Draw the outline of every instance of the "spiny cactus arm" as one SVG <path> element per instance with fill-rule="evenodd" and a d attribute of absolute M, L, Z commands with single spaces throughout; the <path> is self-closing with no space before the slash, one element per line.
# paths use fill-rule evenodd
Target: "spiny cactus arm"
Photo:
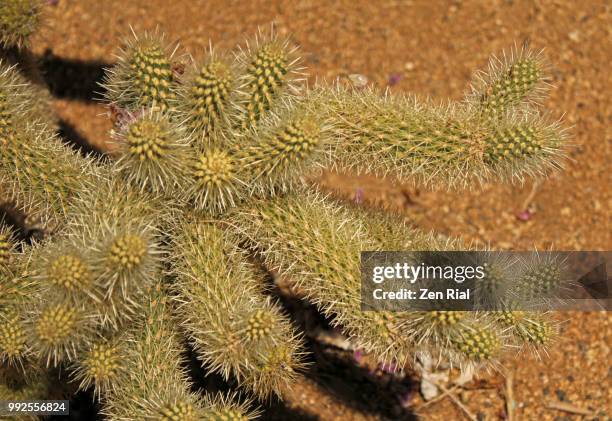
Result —
<path fill-rule="evenodd" d="M 143 109 L 121 122 L 121 126 L 115 132 L 115 142 L 117 149 L 114 153 L 117 159 L 115 165 L 110 171 L 120 173 L 129 184 L 142 191 L 149 191 L 170 196 L 176 195 L 184 185 L 186 169 L 191 150 L 187 134 L 183 125 L 170 118 L 170 114 Z"/>
<path fill-rule="evenodd" d="M 178 45 L 172 47 L 166 41 L 163 35 L 156 32 L 151 33 L 137 34 L 132 30 L 132 36 L 126 39 L 123 46 L 117 55 L 118 62 L 107 71 L 102 86 L 104 90 L 104 97 L 107 102 L 123 111 L 137 111 L 143 108 L 150 108 L 163 111 L 169 110 L 176 97 L 176 79 L 173 68 L 176 52 Z"/>
<path fill-rule="evenodd" d="M 29 37 L 38 29 L 40 23 L 40 17 L 44 1 L 42 0 L 3 0 L 0 4 L 0 47 L 8 49 L 11 48 L 16 48 L 20 49 L 28 45 Z"/>
<path fill-rule="evenodd" d="M 231 127 L 232 123 L 229 118 L 231 108 L 235 103 L 239 94 L 237 88 L 239 71 L 237 61 L 225 54 L 216 52 L 211 45 L 203 57 L 192 61 L 181 76 L 177 90 L 177 100 L 175 112 L 178 121 L 184 122 L 188 132 L 193 138 L 197 146 L 201 148 L 214 145 L 219 146 L 225 142 L 222 133 L 223 128 Z"/>
<path fill-rule="evenodd" d="M 409 317 L 413 320 L 410 324 L 415 342 L 429 347 L 429 353 L 447 361 L 456 362 L 461 366 L 477 363 L 497 364 L 498 356 L 514 348 L 524 349 L 535 355 L 546 354 L 558 336 L 559 322 L 554 312 L 517 310 L 517 305 L 525 309 L 530 301 L 539 304 L 548 301 L 554 301 L 560 290 L 571 286 L 563 277 L 564 264 L 561 259 L 536 254 L 532 257 L 521 258 L 517 261 L 492 251 L 482 251 L 478 263 L 484 266 L 485 275 L 476 285 L 476 297 L 483 301 L 484 308 L 506 308 L 501 311 L 436 311 L 416 312 Z M 476 250 L 474 246 L 455 239 L 444 239 L 432 234 L 425 234 L 407 225 L 401 217 L 388 213 L 356 206 L 349 206 L 357 216 L 362 219 L 370 234 L 380 244 L 382 250 L 423 250 L 438 251 L 461 250 Z M 461 351 L 461 345 L 467 331 L 472 333 L 478 329 L 490 338 L 489 349 L 490 357 L 484 358 L 487 353 L 480 355 L 477 360 Z M 511 298 L 511 302 L 501 302 L 501 297 Z"/>
<path fill-rule="evenodd" d="M 510 113 L 518 112 L 520 113 L 533 112 L 536 107 L 546 95 L 550 87 L 549 82 L 551 78 L 549 72 L 549 66 L 543 55 L 542 51 L 535 51 L 526 46 L 520 47 L 515 46 L 509 53 L 504 52 L 501 58 L 493 56 L 486 71 L 479 71 L 475 73 L 470 92 L 466 94 L 466 102 L 474 113 L 484 119 L 493 122 L 502 119 Z"/>
<path fill-rule="evenodd" d="M 36 211 L 37 217 L 42 221 L 48 221 L 45 225 L 50 226 L 57 225 L 66 215 L 68 203 L 80 189 L 91 187 L 87 184 L 97 178 L 93 160 L 82 157 L 62 143 L 57 137 L 46 130 L 35 126 L 30 126 L 14 132 L 7 133 L 0 141 L 1 145 L 0 154 L 0 182 L 6 190 L 13 191 L 19 203 L 30 202 L 32 210 Z"/>
<path fill-rule="evenodd" d="M 103 334 L 99 333 L 87 344 L 79 351 L 75 360 L 70 363 L 70 372 L 72 381 L 77 382 L 79 390 L 87 390 L 91 387 L 93 387 L 95 397 L 100 399 L 109 394 L 117 393 L 116 386 L 121 375 L 121 370 L 126 368 L 122 366 L 127 342 L 130 338 L 127 331 L 122 331 Z"/>
<path fill-rule="evenodd" d="M 161 204 L 158 196 L 143 193 L 128 186 L 119 178 L 111 176 L 108 180 L 103 180 L 91 191 L 83 192 L 72 203 L 70 209 L 70 218 L 62 235 L 69 244 L 72 250 L 79 250 L 82 260 L 91 275 L 93 289 L 88 296 L 89 305 L 95 312 L 102 324 L 116 329 L 133 318 L 140 312 L 153 285 L 160 276 L 165 254 L 161 246 L 162 241 L 161 224 L 168 219 L 168 207 Z"/>
<path fill-rule="evenodd" d="M 240 51 L 235 55 L 239 71 L 238 90 L 240 94 L 235 103 L 232 120 L 238 123 L 238 127 L 244 130 L 257 125 L 261 118 L 271 111 L 276 112 L 299 98 L 302 83 L 305 79 L 304 69 L 300 65 L 301 59 L 298 54 L 298 49 L 287 39 L 282 38 L 271 28 L 268 32 L 260 30 L 254 40 L 247 42 L 246 47 L 240 47 Z"/>
<path fill-rule="evenodd" d="M 82 190 L 90 188 L 100 176 L 98 172 L 99 168 L 93 158 L 83 157 L 66 145 L 45 126 L 41 124 L 34 111 L 27 109 L 34 94 L 29 85 L 21 82 L 14 68 L 2 68 L 0 72 L 0 188 L 4 191 L 8 191 L 19 204 L 29 204 L 29 212 L 34 211 L 34 216 L 52 226 L 65 218 L 68 204 L 72 197 Z"/>
<path fill-rule="evenodd" d="M 289 107 L 277 114 L 271 114 L 260 120 L 257 128 L 253 128 L 235 136 L 232 140 L 235 159 L 244 174 L 243 178 L 249 182 L 249 195 L 272 195 L 285 193 L 302 184 L 304 174 L 315 174 L 330 161 L 330 128 L 326 120 L 316 113 L 303 106 L 298 105 Z"/>
<path fill-rule="evenodd" d="M 270 201 L 256 200 L 241 207 L 230 217 L 239 234 L 248 239 L 264 259 L 267 266 L 288 277 L 324 314 L 333 318 L 333 323 L 340 326 L 356 345 L 371 353 L 382 362 L 397 362 L 401 365 L 413 356 L 413 346 L 404 329 L 405 320 L 395 314 L 387 312 L 361 312 L 361 302 L 360 251 L 376 249 L 376 243 L 368 238 L 363 225 L 342 208 L 335 206 L 320 196 L 308 193 L 276 198 Z"/>
<path fill-rule="evenodd" d="M 462 247 L 459 242 L 437 238 L 409 227 L 402 220 L 383 214 L 376 214 L 356 208 L 346 208 L 318 194 L 306 191 L 269 201 L 255 201 L 238 209 L 232 216 L 232 223 L 243 237 L 248 238 L 270 267 L 285 275 L 325 314 L 333 317 L 333 323 L 339 325 L 356 346 L 370 353 L 379 361 L 393 363 L 400 367 L 414 359 L 418 352 L 425 352 L 436 358 L 457 366 L 494 364 L 506 345 L 502 333 L 491 317 L 475 312 L 428 311 L 380 312 L 361 311 L 361 291 L 360 252 L 366 250 L 445 250 Z M 485 344 L 469 341 L 479 335 L 488 339 Z"/>
<path fill-rule="evenodd" d="M 560 167 L 566 144 L 566 133 L 558 123 L 551 123 L 540 115 L 509 115 L 492 125 L 461 105 L 438 106 L 401 95 L 381 94 L 372 89 L 357 90 L 339 86 L 331 88 L 321 87 L 311 90 L 309 102 L 333 120 L 333 158 L 331 168 L 341 171 L 366 172 L 381 177 L 391 176 L 405 182 L 410 181 L 432 186 L 465 187 L 488 181 L 523 181 L 526 177 L 541 176 Z"/>
<path fill-rule="evenodd" d="M 4 133 L 10 127 L 18 127 L 29 124 L 35 121 L 39 122 L 51 128 L 55 128 L 57 123 L 57 117 L 52 109 L 50 105 L 51 97 L 48 90 L 36 85 L 29 83 L 19 70 L 19 66 L 10 60 L 4 60 L 0 54 L 0 133 Z"/>
<path fill-rule="evenodd" d="M 23 365 L 30 353 L 30 348 L 27 342 L 25 310 L 31 296 L 36 293 L 37 287 L 30 277 L 28 271 L 28 259 L 24 253 L 17 253 L 15 249 L 16 237 L 8 227 L 0 222 L 0 247 L 3 251 L 0 266 L 0 365 L 7 363 L 12 366 Z"/>
<path fill-rule="evenodd" d="M 510 335 L 510 339 L 514 345 L 526 350 L 539 357 L 541 353 L 546 354 L 550 348 L 558 338 L 560 325 L 556 315 L 549 312 L 533 312 L 518 310 L 512 311 L 504 311 L 498 313 L 496 322 L 502 327 L 507 329 Z"/>
<path fill-rule="evenodd" d="M 175 268 L 177 313 L 200 359 L 207 368 L 221 374 L 226 378 L 233 377 L 260 398 L 265 399 L 273 395 L 281 395 L 292 382 L 303 365 L 301 355 L 301 341 L 289 322 L 275 303 L 263 295 L 261 282 L 256 273 L 221 226 L 196 218 L 186 217 L 173 234 Z"/>
<path fill-rule="evenodd" d="M 217 412 L 231 408 L 238 412 L 237 416 L 243 416 L 246 420 L 251 418 L 241 405 L 231 403 L 227 399 L 223 402 L 213 398 L 205 399 L 190 390 L 191 385 L 183 366 L 182 348 L 169 307 L 169 299 L 158 284 L 140 321 L 129 332 L 129 339 L 120 343 L 122 347 L 119 372 L 113 388 L 105 394 L 102 413 L 110 419 L 117 420 L 145 419 L 174 420 L 213 419 Z"/>

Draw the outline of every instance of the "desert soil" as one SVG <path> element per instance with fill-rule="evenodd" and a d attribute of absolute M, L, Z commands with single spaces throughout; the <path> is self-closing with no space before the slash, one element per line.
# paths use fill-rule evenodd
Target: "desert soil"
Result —
<path fill-rule="evenodd" d="M 41 58 L 54 98 L 54 107 L 62 119 L 62 134 L 99 152 L 106 149 L 110 125 L 105 108 L 93 100 L 104 67 L 113 63 L 119 42 L 132 28 L 137 31 L 160 29 L 194 55 L 201 54 L 211 41 L 216 47 L 231 48 L 258 29 L 274 23 L 279 33 L 289 35 L 303 50 L 311 80 L 361 74 L 380 87 L 388 86 L 392 93 L 412 92 L 423 97 L 461 99 L 473 71 L 486 66 L 489 55 L 528 41 L 535 49 L 543 48 L 551 64 L 554 89 L 544 104 L 552 119 L 562 117 L 574 143 L 563 171 L 551 176 L 534 189 L 532 181 L 521 185 L 486 185 L 470 191 L 429 191 L 374 178 L 332 174 L 323 175 L 322 184 L 349 199 L 361 188 L 369 204 L 382 204 L 400 212 L 417 227 L 484 243 L 500 249 L 610 250 L 610 211 L 612 200 L 610 185 L 611 103 L 610 77 L 612 6 L 606 1 L 522 1 L 518 0 L 466 1 L 290 1 L 109 0 L 62 0 L 47 7 L 47 27 L 34 39 L 33 52 Z M 610 419 L 612 415 L 611 316 L 601 313 L 565 313 L 561 339 L 542 360 L 524 355 L 504 362 L 513 377 L 514 420 L 539 420 Z M 468 419 L 465 412 L 448 396 L 426 407 L 415 388 L 416 377 L 399 378 L 359 366 L 339 350 L 314 344 L 315 365 L 289 394 L 285 404 L 264 404 L 267 419 L 371 420 L 376 419 L 422 419 L 433 420 Z M 477 420 L 505 419 L 505 379 L 499 372 L 485 373 L 455 396 Z M 594 415 L 581 415 L 547 407 L 551 400 L 589 411 Z M 529 209 L 529 220 L 518 219 L 517 212 Z M 533 189 L 533 198 L 526 202 Z"/>

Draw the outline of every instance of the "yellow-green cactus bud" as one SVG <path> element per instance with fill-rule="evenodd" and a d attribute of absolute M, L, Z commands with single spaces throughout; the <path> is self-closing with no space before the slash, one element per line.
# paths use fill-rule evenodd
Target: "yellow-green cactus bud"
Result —
<path fill-rule="evenodd" d="M 79 257 L 69 254 L 64 255 L 60 255 L 57 259 L 50 263 L 50 266 L 48 270 L 48 279 L 51 284 L 61 287 L 69 291 L 83 290 L 89 286 L 92 281 L 92 275 L 86 266 Z"/>
<path fill-rule="evenodd" d="M 466 316 L 465 312 L 457 311 L 431 311 L 427 313 L 427 317 L 435 324 L 439 324 L 445 326 L 455 326 Z"/>
<path fill-rule="evenodd" d="M 79 389 L 85 390 L 94 385 L 96 395 L 100 396 L 113 388 L 115 382 L 120 374 L 120 370 L 123 368 L 121 364 L 123 358 L 121 345 L 117 341 L 103 340 L 92 343 L 87 350 L 82 352 L 74 366 L 73 371 L 73 376 L 76 381 L 80 381 Z"/>
<path fill-rule="evenodd" d="M 160 415 L 158 419 L 161 421 L 196 421 L 199 419 L 193 406 L 186 402 L 179 402 L 172 405 L 168 405 L 160 409 Z"/>
<path fill-rule="evenodd" d="M 147 245 L 144 239 L 138 235 L 130 234 L 126 234 L 115 239 L 110 248 L 109 253 L 109 261 L 116 265 L 122 270 L 129 271 L 141 265 L 147 252 Z"/>
<path fill-rule="evenodd" d="M 170 196 L 183 184 L 185 162 L 190 149 L 186 135 L 182 127 L 170 119 L 169 115 L 157 112 L 149 111 L 126 123 L 124 127 L 117 132 L 118 159 L 116 163 L 116 167 L 128 182 L 132 183 L 142 190 L 150 190 L 157 193 L 165 193 Z"/>
<path fill-rule="evenodd" d="M 206 211 L 214 214 L 219 213 L 236 204 L 242 198 L 245 185 L 240 176 L 238 162 L 230 152 L 217 148 L 212 148 L 204 152 L 197 153 L 193 158 L 190 168 L 191 181 L 187 191 L 188 199 L 197 209 Z"/>
<path fill-rule="evenodd" d="M 84 309 L 76 306 L 68 301 L 62 301 L 58 295 L 53 293 L 49 303 L 42 302 L 27 318 L 28 343 L 32 345 L 32 351 L 49 366 L 56 365 L 63 360 L 70 360 L 74 358 L 78 349 L 84 345 L 90 335 L 93 325 L 91 317 Z"/>
<path fill-rule="evenodd" d="M 491 329 L 482 327 L 465 329 L 451 339 L 457 349 L 469 362 L 481 362 L 490 360 L 499 355 L 501 349 L 502 343 L 497 333 Z"/>
<path fill-rule="evenodd" d="M 287 116 L 278 117 L 278 126 L 263 125 L 245 142 L 237 142 L 235 155 L 240 166 L 246 173 L 245 177 L 250 182 L 252 191 L 258 194 L 272 194 L 287 191 L 294 187 L 305 175 L 314 173 L 324 165 L 328 157 L 324 154 L 327 145 L 326 129 L 319 120 L 311 116 L 305 115 L 303 110 L 298 109 Z"/>
<path fill-rule="evenodd" d="M 493 57 L 490 62 L 488 72 L 477 72 L 472 87 L 472 91 L 467 97 L 468 102 L 475 112 L 480 114 L 485 118 L 494 121 L 504 118 L 508 113 L 518 109 L 522 112 L 528 111 L 529 107 L 540 100 L 548 89 L 549 76 L 547 66 L 540 52 L 536 52 L 527 48 L 515 49 L 509 54 L 505 54 L 503 59 Z"/>

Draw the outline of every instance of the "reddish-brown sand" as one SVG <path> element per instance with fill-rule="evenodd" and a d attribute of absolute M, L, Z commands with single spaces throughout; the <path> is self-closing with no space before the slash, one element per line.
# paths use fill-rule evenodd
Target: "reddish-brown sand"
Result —
<path fill-rule="evenodd" d="M 542 182 L 528 206 L 533 216 L 526 222 L 517 218 L 533 185 L 488 185 L 473 191 L 424 191 L 366 177 L 324 175 L 322 183 L 349 198 L 360 187 L 369 202 L 382 203 L 402 212 L 415 226 L 486 243 L 500 249 L 552 248 L 567 250 L 598 250 L 610 248 L 610 210 L 612 203 L 610 184 L 610 75 L 612 14 L 609 1 L 530 1 L 508 0 L 474 1 L 291 1 L 107 0 L 61 0 L 57 6 L 49 6 L 46 27 L 34 40 L 33 51 L 42 57 L 56 97 L 54 105 L 64 122 L 64 134 L 81 136 L 97 148 L 104 149 L 110 126 L 104 107 L 90 100 L 102 65 L 112 63 L 121 37 L 129 33 L 129 24 L 137 31 L 159 28 L 196 56 L 211 42 L 221 48 L 231 48 L 260 27 L 274 22 L 279 33 L 290 35 L 301 48 L 312 79 L 333 78 L 357 72 L 383 88 L 391 78 L 400 80 L 389 88 L 394 92 L 412 92 L 425 97 L 461 99 L 473 70 L 486 66 L 488 55 L 527 41 L 535 48 L 543 48 L 552 65 L 554 89 L 544 104 L 553 118 L 561 118 L 570 129 L 573 146 L 565 170 Z M 527 355 L 504 362 L 514 378 L 515 420 L 540 420 L 609 419 L 612 415 L 611 317 L 605 313 L 567 313 L 560 340 L 542 361 Z M 317 368 L 288 393 L 284 418 L 334 420 L 407 419 L 414 413 L 431 420 L 467 419 L 465 413 L 448 397 L 424 408 L 417 392 L 407 399 L 407 410 L 395 403 L 393 381 L 381 374 L 357 375 L 346 357 L 325 349 L 317 357 Z M 457 396 L 477 419 L 504 419 L 504 378 L 491 372 Z M 596 415 L 586 417 L 546 407 L 551 399 L 593 411 Z"/>

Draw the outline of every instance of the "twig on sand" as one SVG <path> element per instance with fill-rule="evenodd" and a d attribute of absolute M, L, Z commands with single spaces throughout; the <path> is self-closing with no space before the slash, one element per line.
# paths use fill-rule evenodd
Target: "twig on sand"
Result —
<path fill-rule="evenodd" d="M 507 371 L 505 377 L 505 399 L 506 407 L 507 421 L 514 421 L 514 413 L 515 403 L 513 391 L 513 375 L 514 375 L 512 371 Z"/>
<path fill-rule="evenodd" d="M 593 415 L 594 412 L 574 405 L 564 402 L 554 401 L 550 401 L 546 403 L 546 408 L 550 409 L 557 410 L 569 413 L 581 415 Z"/>
<path fill-rule="evenodd" d="M 528 209 L 536 194 L 539 189 L 541 183 L 537 180 L 533 182 L 533 184 L 531 190 L 523 202 L 520 210 L 524 210 Z"/>
<path fill-rule="evenodd" d="M 436 386 L 437 386 L 443 391 L 445 395 L 448 395 L 451 399 L 465 414 L 471 421 L 478 421 L 476 416 L 472 414 L 470 410 L 457 398 L 454 393 L 453 393 L 447 388 L 443 385 L 437 382 Z"/>

